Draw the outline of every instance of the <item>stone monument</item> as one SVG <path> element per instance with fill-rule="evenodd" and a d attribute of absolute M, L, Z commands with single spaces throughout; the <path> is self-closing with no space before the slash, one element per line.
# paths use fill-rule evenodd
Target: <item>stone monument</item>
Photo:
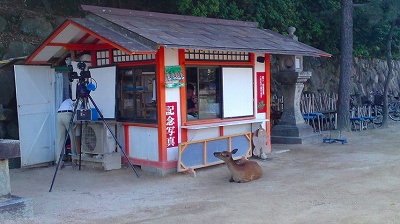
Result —
<path fill-rule="evenodd" d="M 28 218 L 33 215 L 33 211 L 30 199 L 18 197 L 11 194 L 10 178 L 9 173 L 8 159 L 13 158 L 20 157 L 19 140 L 14 140 L 0 139 L 0 223 L 7 220 L 11 220 L 23 218 Z"/>
<path fill-rule="evenodd" d="M 316 134 L 311 126 L 305 123 L 303 116 L 300 109 L 300 105 L 301 95 L 304 87 L 304 83 L 312 76 L 311 72 L 303 71 L 303 60 L 302 56 L 294 55 L 278 55 L 278 71 L 272 74 L 276 81 L 280 83 L 281 85 L 284 101 L 284 109 L 279 124 L 275 126 L 271 129 L 271 143 L 288 144 L 301 144 L 309 140 L 313 140 L 321 138 L 321 134 Z M 295 40 L 297 40 L 297 36 L 294 35 L 295 29 L 294 27 L 288 27 L 289 36 Z"/>

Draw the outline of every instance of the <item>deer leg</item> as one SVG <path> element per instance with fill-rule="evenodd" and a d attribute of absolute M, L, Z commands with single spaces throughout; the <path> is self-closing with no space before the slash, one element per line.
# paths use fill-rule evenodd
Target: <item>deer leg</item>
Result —
<path fill-rule="evenodd" d="M 245 183 L 250 181 L 245 179 L 244 180 L 240 180 L 236 182 L 238 183 Z"/>

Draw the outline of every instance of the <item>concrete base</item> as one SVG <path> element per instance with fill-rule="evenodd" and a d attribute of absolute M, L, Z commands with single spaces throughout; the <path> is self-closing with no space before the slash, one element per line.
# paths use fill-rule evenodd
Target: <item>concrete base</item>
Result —
<path fill-rule="evenodd" d="M 31 199 L 23 198 L 11 195 L 10 197 L 0 198 L 0 223 L 7 220 L 11 220 L 23 218 L 29 218 L 33 216 L 33 210 L 31 202 Z"/>
<path fill-rule="evenodd" d="M 301 124 L 296 126 L 292 125 L 277 125 L 272 128 L 271 133 L 271 143 L 274 144 L 294 144 L 315 143 L 322 142 L 322 134 L 320 133 L 314 133 L 312 127 L 306 124 Z"/>
<path fill-rule="evenodd" d="M 94 155 L 86 154 L 82 154 L 81 162 L 81 166 L 82 165 L 86 167 L 100 169 L 109 170 L 120 169 L 121 167 L 121 156 L 119 152 L 115 152 L 113 153 L 109 153 Z M 72 159 L 76 160 L 78 165 L 79 161 L 79 155 L 75 155 L 77 156 L 72 156 Z"/>
<path fill-rule="evenodd" d="M 164 169 L 153 167 L 145 166 L 141 166 L 141 170 L 149 174 L 151 174 L 157 176 L 164 176 L 171 173 L 177 172 L 177 169 L 175 168 L 168 169 Z"/>
<path fill-rule="evenodd" d="M 121 154 L 118 152 L 114 152 L 116 153 L 112 153 L 104 154 L 103 157 L 103 164 L 104 170 L 108 170 L 121 169 Z"/>

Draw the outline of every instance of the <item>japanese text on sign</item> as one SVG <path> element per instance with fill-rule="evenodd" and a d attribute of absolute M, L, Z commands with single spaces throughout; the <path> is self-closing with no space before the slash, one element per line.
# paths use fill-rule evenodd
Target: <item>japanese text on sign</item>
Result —
<path fill-rule="evenodd" d="M 166 124 L 167 144 L 167 148 L 174 147 L 178 145 L 178 123 L 176 107 L 177 109 L 177 103 L 175 102 L 167 102 L 166 105 Z"/>
<path fill-rule="evenodd" d="M 257 72 L 257 93 L 258 91 L 257 98 L 257 112 L 260 113 L 266 112 L 266 104 L 265 100 L 266 90 L 266 83 L 265 78 L 266 80 L 266 76 L 265 72 Z"/>

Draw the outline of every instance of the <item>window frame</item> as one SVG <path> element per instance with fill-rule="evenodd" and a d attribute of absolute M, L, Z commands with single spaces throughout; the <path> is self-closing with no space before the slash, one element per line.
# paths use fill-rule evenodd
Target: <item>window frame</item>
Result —
<path fill-rule="evenodd" d="M 117 102 L 117 109 L 116 120 L 123 122 L 129 122 L 149 124 L 157 124 L 159 120 L 157 110 L 158 110 L 157 103 L 157 96 L 156 96 L 152 96 L 152 100 L 156 99 L 153 107 L 147 110 L 143 107 L 146 103 L 142 102 L 144 95 L 148 95 L 154 92 L 152 89 L 154 84 L 157 89 L 157 74 L 156 65 L 150 65 L 127 66 L 119 67 L 117 69 L 117 86 L 116 90 Z M 154 80 L 151 85 L 151 91 L 148 85 L 144 85 L 145 80 L 140 80 L 141 86 L 136 84 L 139 76 L 142 79 L 147 78 L 153 76 Z M 130 80 L 132 90 L 129 90 L 128 94 L 123 85 L 124 80 L 122 80 L 125 75 L 132 79 L 127 81 L 127 84 Z M 146 113 L 148 112 L 153 113 L 154 118 L 146 118 L 143 116 L 139 116 L 138 113 Z M 129 106 L 132 105 L 132 109 L 130 110 L 124 109 L 124 100 L 129 100 Z M 127 116 L 122 113 L 126 112 L 123 110 L 131 111 L 132 116 Z M 140 69 L 144 70 L 141 75 L 136 74 L 135 70 L 136 71 L 142 70 Z M 130 75 L 120 73 L 124 71 L 126 72 L 131 71 Z M 138 107 L 137 99 L 139 99 L 139 105 L 141 106 Z M 128 98 L 123 95 L 132 96 Z M 144 71 L 147 74 L 143 74 Z M 157 91 L 154 93 L 157 95 Z M 141 87 L 140 91 L 138 88 Z"/>
<path fill-rule="evenodd" d="M 187 71 L 188 68 L 196 68 L 196 81 L 197 79 L 196 87 L 197 97 L 199 97 L 199 83 L 200 85 L 199 78 L 199 69 L 203 68 L 207 69 L 208 68 L 217 68 L 219 77 L 218 76 L 219 82 L 219 90 L 215 93 L 219 95 L 219 115 L 215 118 L 209 118 L 201 119 L 201 117 L 196 119 L 187 119 L 187 123 L 206 122 L 208 121 L 219 120 L 219 121 L 224 120 L 246 118 L 253 118 L 255 115 L 254 104 L 255 100 L 255 96 L 254 89 L 255 89 L 254 82 L 254 67 L 250 65 L 242 66 L 221 65 L 209 65 L 206 64 L 202 65 L 186 65 L 186 76 L 188 76 Z M 249 96 L 250 94 L 252 99 L 251 102 L 251 107 L 247 108 L 249 111 L 251 108 L 251 114 L 245 114 L 234 116 L 228 116 L 230 117 L 225 116 L 224 110 L 226 101 L 224 99 L 224 84 L 224 72 L 223 72 L 225 68 L 229 69 L 242 68 L 246 68 L 251 69 L 251 94 L 249 91 Z M 185 105 L 187 108 L 186 100 L 185 98 Z M 200 112 L 200 105 L 198 105 L 199 109 Z"/>

